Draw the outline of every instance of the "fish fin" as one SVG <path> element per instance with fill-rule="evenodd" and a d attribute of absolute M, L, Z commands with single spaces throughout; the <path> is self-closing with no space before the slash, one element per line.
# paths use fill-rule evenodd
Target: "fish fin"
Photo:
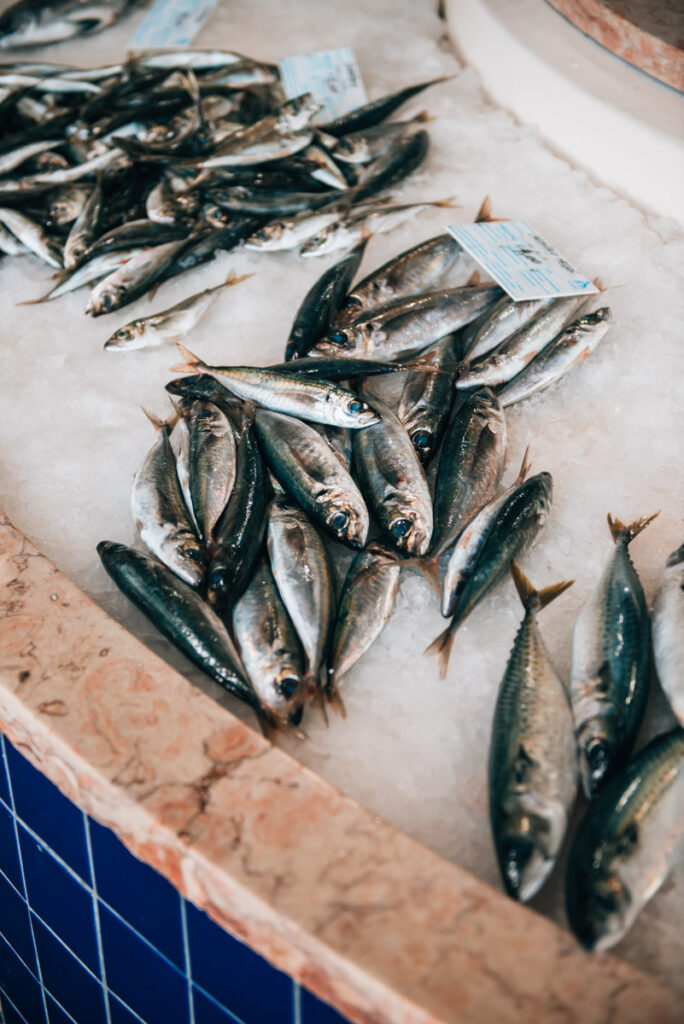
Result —
<path fill-rule="evenodd" d="M 521 484 L 526 478 L 531 468 L 531 464 L 529 460 L 529 446 L 527 446 L 525 450 L 520 468 L 517 476 L 514 482 L 517 485 Z"/>
<path fill-rule="evenodd" d="M 423 110 L 416 115 L 411 119 L 414 123 L 426 123 L 435 120 L 435 116 L 430 114 L 427 110 Z"/>
<path fill-rule="evenodd" d="M 208 369 L 207 364 L 199 357 L 194 354 L 179 342 L 176 345 L 180 353 L 186 361 L 186 363 L 176 365 L 172 367 L 170 372 L 183 373 L 196 373 L 198 369 Z"/>
<path fill-rule="evenodd" d="M 159 417 L 146 408 L 141 406 L 142 411 L 154 427 L 156 432 L 159 433 L 165 428 L 172 430 L 179 418 L 179 413 L 174 405 L 174 412 L 171 416 L 164 420 Z"/>
<path fill-rule="evenodd" d="M 488 194 L 482 202 L 482 203 L 475 218 L 475 223 L 487 222 L 491 221 L 491 210 L 492 206 L 491 202 L 491 198 Z"/>
<path fill-rule="evenodd" d="M 481 276 L 480 271 L 476 269 L 472 272 L 470 276 L 466 282 L 465 287 L 474 286 L 480 285 L 481 281 Z"/>
<path fill-rule="evenodd" d="M 439 555 L 417 560 L 417 563 L 428 583 L 441 599 L 442 587 L 439 569 Z"/>
<path fill-rule="evenodd" d="M 255 275 L 254 272 L 240 275 L 231 270 L 223 284 L 224 287 L 229 287 L 237 284 Z"/>
<path fill-rule="evenodd" d="M 456 629 L 456 620 L 453 616 L 448 626 L 425 650 L 425 654 L 439 654 L 440 677 L 443 679 L 446 677 Z"/>
<path fill-rule="evenodd" d="M 327 684 L 325 692 L 328 702 L 336 713 L 340 714 L 342 718 L 347 718 L 346 709 L 336 683 L 331 681 Z"/>
<path fill-rule="evenodd" d="M 649 516 L 642 517 L 629 524 L 625 524 L 618 519 L 613 517 L 609 513 L 607 516 L 608 525 L 614 542 L 617 542 L 622 534 L 627 533 L 627 543 L 629 543 L 637 536 L 660 514 L 660 510 Z"/>
<path fill-rule="evenodd" d="M 432 201 L 431 205 L 435 207 L 442 208 L 461 208 L 461 204 L 457 203 L 455 196 L 447 197 L 441 200 Z"/>
<path fill-rule="evenodd" d="M 50 293 L 46 293 L 46 294 L 38 298 L 29 300 L 25 300 L 21 302 L 15 303 L 15 306 L 28 306 L 42 303 L 49 300 Z"/>
<path fill-rule="evenodd" d="M 540 590 L 536 590 L 530 581 L 524 574 L 516 562 L 512 561 L 510 566 L 513 579 L 520 598 L 523 605 L 526 609 L 533 606 L 540 610 L 544 608 L 573 584 L 574 580 L 560 582 L 549 586 Z"/>

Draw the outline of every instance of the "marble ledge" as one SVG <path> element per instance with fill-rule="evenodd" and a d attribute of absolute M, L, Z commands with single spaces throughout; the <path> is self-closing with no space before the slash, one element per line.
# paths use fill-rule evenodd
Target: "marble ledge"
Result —
<path fill-rule="evenodd" d="M 579 949 L 569 934 L 389 826 L 276 748 L 215 703 L 113 621 L 62 574 L 0 513 L 0 727 L 21 752 L 72 800 L 116 834 L 134 854 L 160 871 L 189 899 L 227 929 L 358 1024 L 444 1024 L 543 1020 L 545 1024 L 675 1022 L 682 1018 L 679 996 L 655 980 L 610 955 L 590 956 Z"/>
<path fill-rule="evenodd" d="M 684 91 L 684 8 L 680 0 L 547 0 L 553 7 L 582 31 L 610 51 L 651 76 L 679 91 Z"/>

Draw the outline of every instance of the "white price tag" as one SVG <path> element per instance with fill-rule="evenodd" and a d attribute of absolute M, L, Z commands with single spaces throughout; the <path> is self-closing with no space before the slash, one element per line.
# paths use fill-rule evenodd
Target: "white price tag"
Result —
<path fill-rule="evenodd" d="M 186 47 L 191 43 L 219 0 L 157 0 L 135 32 L 128 43 L 128 49 L 134 51 L 163 48 Z"/>
<path fill-rule="evenodd" d="M 490 223 L 486 222 L 469 225 L 450 226 L 448 230 L 461 245 L 508 294 L 514 301 L 598 293 L 598 289 L 569 263 L 553 246 L 535 232 L 526 221 L 502 221 Z"/>
<path fill-rule="evenodd" d="M 318 123 L 325 123 L 349 112 L 365 104 L 367 99 L 360 73 L 353 50 L 349 47 L 286 58 L 278 62 L 285 96 L 290 99 L 307 92 L 323 107 L 314 120 Z"/>

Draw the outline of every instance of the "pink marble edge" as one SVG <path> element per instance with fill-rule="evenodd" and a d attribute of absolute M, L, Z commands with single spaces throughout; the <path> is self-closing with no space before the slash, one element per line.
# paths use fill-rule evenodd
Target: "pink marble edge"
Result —
<path fill-rule="evenodd" d="M 388 825 L 278 749 L 209 698 L 122 628 L 41 555 L 0 511 L 0 727 L 23 754 L 81 808 L 114 831 L 134 854 L 164 874 L 184 895 L 224 927 L 354 1021 L 376 1024 L 542 1020 L 547 1024 L 617 1020 L 624 1024 L 681 1020 L 681 999 L 674 991 L 613 956 L 584 954 L 569 934 Z"/>
<path fill-rule="evenodd" d="M 684 91 L 684 58 L 681 50 L 631 21 L 599 0 L 548 0 L 551 6 L 593 39 L 607 49 L 651 76 L 679 91 Z"/>

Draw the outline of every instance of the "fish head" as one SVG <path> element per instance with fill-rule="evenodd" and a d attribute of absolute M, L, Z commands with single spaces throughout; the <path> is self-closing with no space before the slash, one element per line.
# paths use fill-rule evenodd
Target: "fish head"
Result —
<path fill-rule="evenodd" d="M 297 727 L 301 722 L 303 716 L 305 704 L 309 695 L 309 688 L 307 684 L 302 678 L 296 667 L 285 664 L 279 669 L 268 683 L 259 688 L 259 700 L 267 718 L 274 727 Z"/>
<path fill-rule="evenodd" d="M 64 264 L 67 269 L 72 269 L 76 268 L 86 254 L 88 247 L 85 241 L 81 240 L 74 240 L 68 247 L 68 253 L 65 252 L 64 260 Z"/>
<path fill-rule="evenodd" d="M 97 316 L 105 314 L 119 307 L 126 293 L 126 288 L 112 283 L 95 290 L 92 294 L 86 309 L 86 313 Z"/>
<path fill-rule="evenodd" d="M 138 322 L 132 322 L 119 329 L 112 334 L 105 344 L 105 349 L 110 350 L 121 350 L 132 347 L 139 335 Z"/>
<path fill-rule="evenodd" d="M 580 773 L 584 792 L 590 800 L 594 798 L 609 776 L 615 763 L 619 742 L 617 724 L 614 716 L 607 713 L 600 713 L 600 708 L 598 714 L 582 722 L 577 733 Z M 598 679 L 591 689 L 600 688 L 602 683 Z M 610 710 L 610 705 L 605 704 L 606 712 Z M 581 714 L 580 710 L 576 708 L 576 714 Z"/>
<path fill-rule="evenodd" d="M 539 527 L 541 527 L 545 524 L 550 510 L 553 491 L 553 483 L 551 474 L 545 471 L 529 479 L 526 484 L 534 495 L 534 507 Z"/>
<path fill-rule="evenodd" d="M 367 402 L 352 393 L 346 394 L 338 392 L 332 392 L 326 396 L 326 404 L 336 425 L 341 427 L 362 428 L 378 422 L 380 418 Z"/>
<path fill-rule="evenodd" d="M 353 322 L 356 318 L 361 316 L 364 309 L 362 299 L 352 293 L 346 299 L 343 305 L 336 315 L 334 322 L 334 326 L 344 326 Z"/>
<path fill-rule="evenodd" d="M 639 907 L 634 907 L 629 890 L 612 867 L 610 859 L 605 859 L 605 850 L 600 846 L 592 860 L 592 864 L 579 871 L 570 866 L 567 882 L 567 910 L 572 929 L 583 946 L 589 950 L 604 951 L 616 944 L 629 928 Z"/>
<path fill-rule="evenodd" d="M 428 427 L 422 425 L 409 432 L 410 437 L 417 454 L 423 466 L 427 464 L 431 458 L 435 447 L 435 439 L 434 432 Z"/>
<path fill-rule="evenodd" d="M 669 568 L 680 565 L 684 560 L 684 543 L 679 548 L 672 552 L 669 556 L 666 563 L 666 567 Z"/>
<path fill-rule="evenodd" d="M 527 902 L 537 893 L 551 871 L 565 834 L 567 823 L 567 812 L 560 801 L 544 795 L 541 787 L 536 785 L 534 777 L 539 771 L 535 763 L 526 754 L 521 764 L 514 767 L 514 775 L 499 807 L 499 822 L 495 828 L 497 857 L 504 885 L 508 894 L 521 902 Z"/>
<path fill-rule="evenodd" d="M 334 157 L 346 163 L 359 164 L 367 163 L 370 159 L 370 155 L 367 142 L 363 139 L 356 139 L 344 138 L 339 140 L 334 150 Z"/>
<path fill-rule="evenodd" d="M 356 495 L 332 488 L 327 488 L 319 494 L 317 499 L 321 509 L 321 514 L 330 533 L 343 543 L 355 549 L 362 549 L 366 543 L 369 527 L 369 518 L 367 509 L 360 496 L 356 499 Z"/>
<path fill-rule="evenodd" d="M 313 117 L 323 108 L 315 101 L 310 93 L 305 93 L 287 101 L 281 108 L 279 119 L 279 128 L 287 132 L 296 132 L 308 126 Z"/>
<path fill-rule="evenodd" d="M 280 221 L 267 224 L 248 237 L 244 244 L 246 248 L 254 250 L 267 250 L 272 247 L 277 246 L 283 237 L 284 229 L 284 224 Z"/>
<path fill-rule="evenodd" d="M 393 545 L 400 551 L 409 556 L 421 556 L 426 554 L 430 543 L 432 531 L 432 522 L 427 522 L 420 509 L 416 507 L 407 507 L 403 505 L 389 520 L 386 529 L 392 540 Z"/>
<path fill-rule="evenodd" d="M 336 357 L 343 356 L 345 352 L 352 353 L 356 353 L 357 345 L 355 332 L 348 328 L 339 328 L 329 334 L 316 344 L 313 351 L 318 353 Z"/>

